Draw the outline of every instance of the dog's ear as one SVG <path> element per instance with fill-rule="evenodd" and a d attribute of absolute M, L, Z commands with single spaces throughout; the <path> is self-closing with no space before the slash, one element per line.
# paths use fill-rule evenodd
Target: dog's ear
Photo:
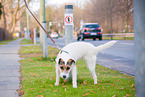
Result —
<path fill-rule="evenodd" d="M 59 65 L 65 64 L 64 63 L 63 59 L 60 58 L 58 62 Z"/>
<path fill-rule="evenodd" d="M 75 63 L 76 62 L 72 59 L 69 59 L 67 62 L 67 64 L 71 66 L 74 62 Z"/>

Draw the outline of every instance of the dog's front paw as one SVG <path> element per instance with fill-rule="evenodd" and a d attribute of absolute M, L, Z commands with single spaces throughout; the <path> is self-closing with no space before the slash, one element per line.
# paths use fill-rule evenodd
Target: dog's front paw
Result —
<path fill-rule="evenodd" d="M 77 88 L 77 86 L 73 86 L 73 88 Z"/>
<path fill-rule="evenodd" d="M 55 85 L 56 86 L 60 84 L 56 82 Z"/>
<path fill-rule="evenodd" d="M 94 84 L 97 84 L 97 82 L 94 82 Z"/>

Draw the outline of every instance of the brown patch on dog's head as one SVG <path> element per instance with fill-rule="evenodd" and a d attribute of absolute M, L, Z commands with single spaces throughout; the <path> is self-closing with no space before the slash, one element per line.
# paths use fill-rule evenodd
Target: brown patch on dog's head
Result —
<path fill-rule="evenodd" d="M 58 63 L 61 70 L 62 71 L 64 71 L 65 67 L 65 61 L 64 63 L 63 59 L 60 58 Z"/>
<path fill-rule="evenodd" d="M 66 67 L 65 64 L 64 60 L 60 58 L 58 63 L 61 71 L 64 71 L 64 69 L 67 73 L 70 69 L 72 64 L 76 62 L 72 59 L 69 59 L 67 62 Z"/>
<path fill-rule="evenodd" d="M 74 62 L 75 63 L 76 62 L 72 59 L 70 59 L 67 61 L 67 65 L 71 66 Z"/>

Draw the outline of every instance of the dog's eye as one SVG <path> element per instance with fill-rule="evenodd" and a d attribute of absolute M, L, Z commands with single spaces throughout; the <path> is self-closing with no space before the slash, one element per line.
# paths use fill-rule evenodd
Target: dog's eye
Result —
<path fill-rule="evenodd" d="M 61 67 L 59 68 L 63 70 L 63 67 Z"/>
<path fill-rule="evenodd" d="M 71 67 L 67 67 L 66 70 L 69 70 L 70 68 Z"/>

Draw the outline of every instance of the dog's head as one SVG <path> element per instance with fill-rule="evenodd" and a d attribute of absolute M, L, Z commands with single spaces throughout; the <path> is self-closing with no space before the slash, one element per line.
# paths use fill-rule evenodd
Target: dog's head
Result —
<path fill-rule="evenodd" d="M 61 57 L 58 62 L 59 69 L 60 71 L 60 75 L 63 79 L 67 79 L 69 76 L 69 74 L 71 70 L 73 65 L 75 65 L 75 61 L 73 59 L 69 59 L 69 60 L 65 62 Z"/>

